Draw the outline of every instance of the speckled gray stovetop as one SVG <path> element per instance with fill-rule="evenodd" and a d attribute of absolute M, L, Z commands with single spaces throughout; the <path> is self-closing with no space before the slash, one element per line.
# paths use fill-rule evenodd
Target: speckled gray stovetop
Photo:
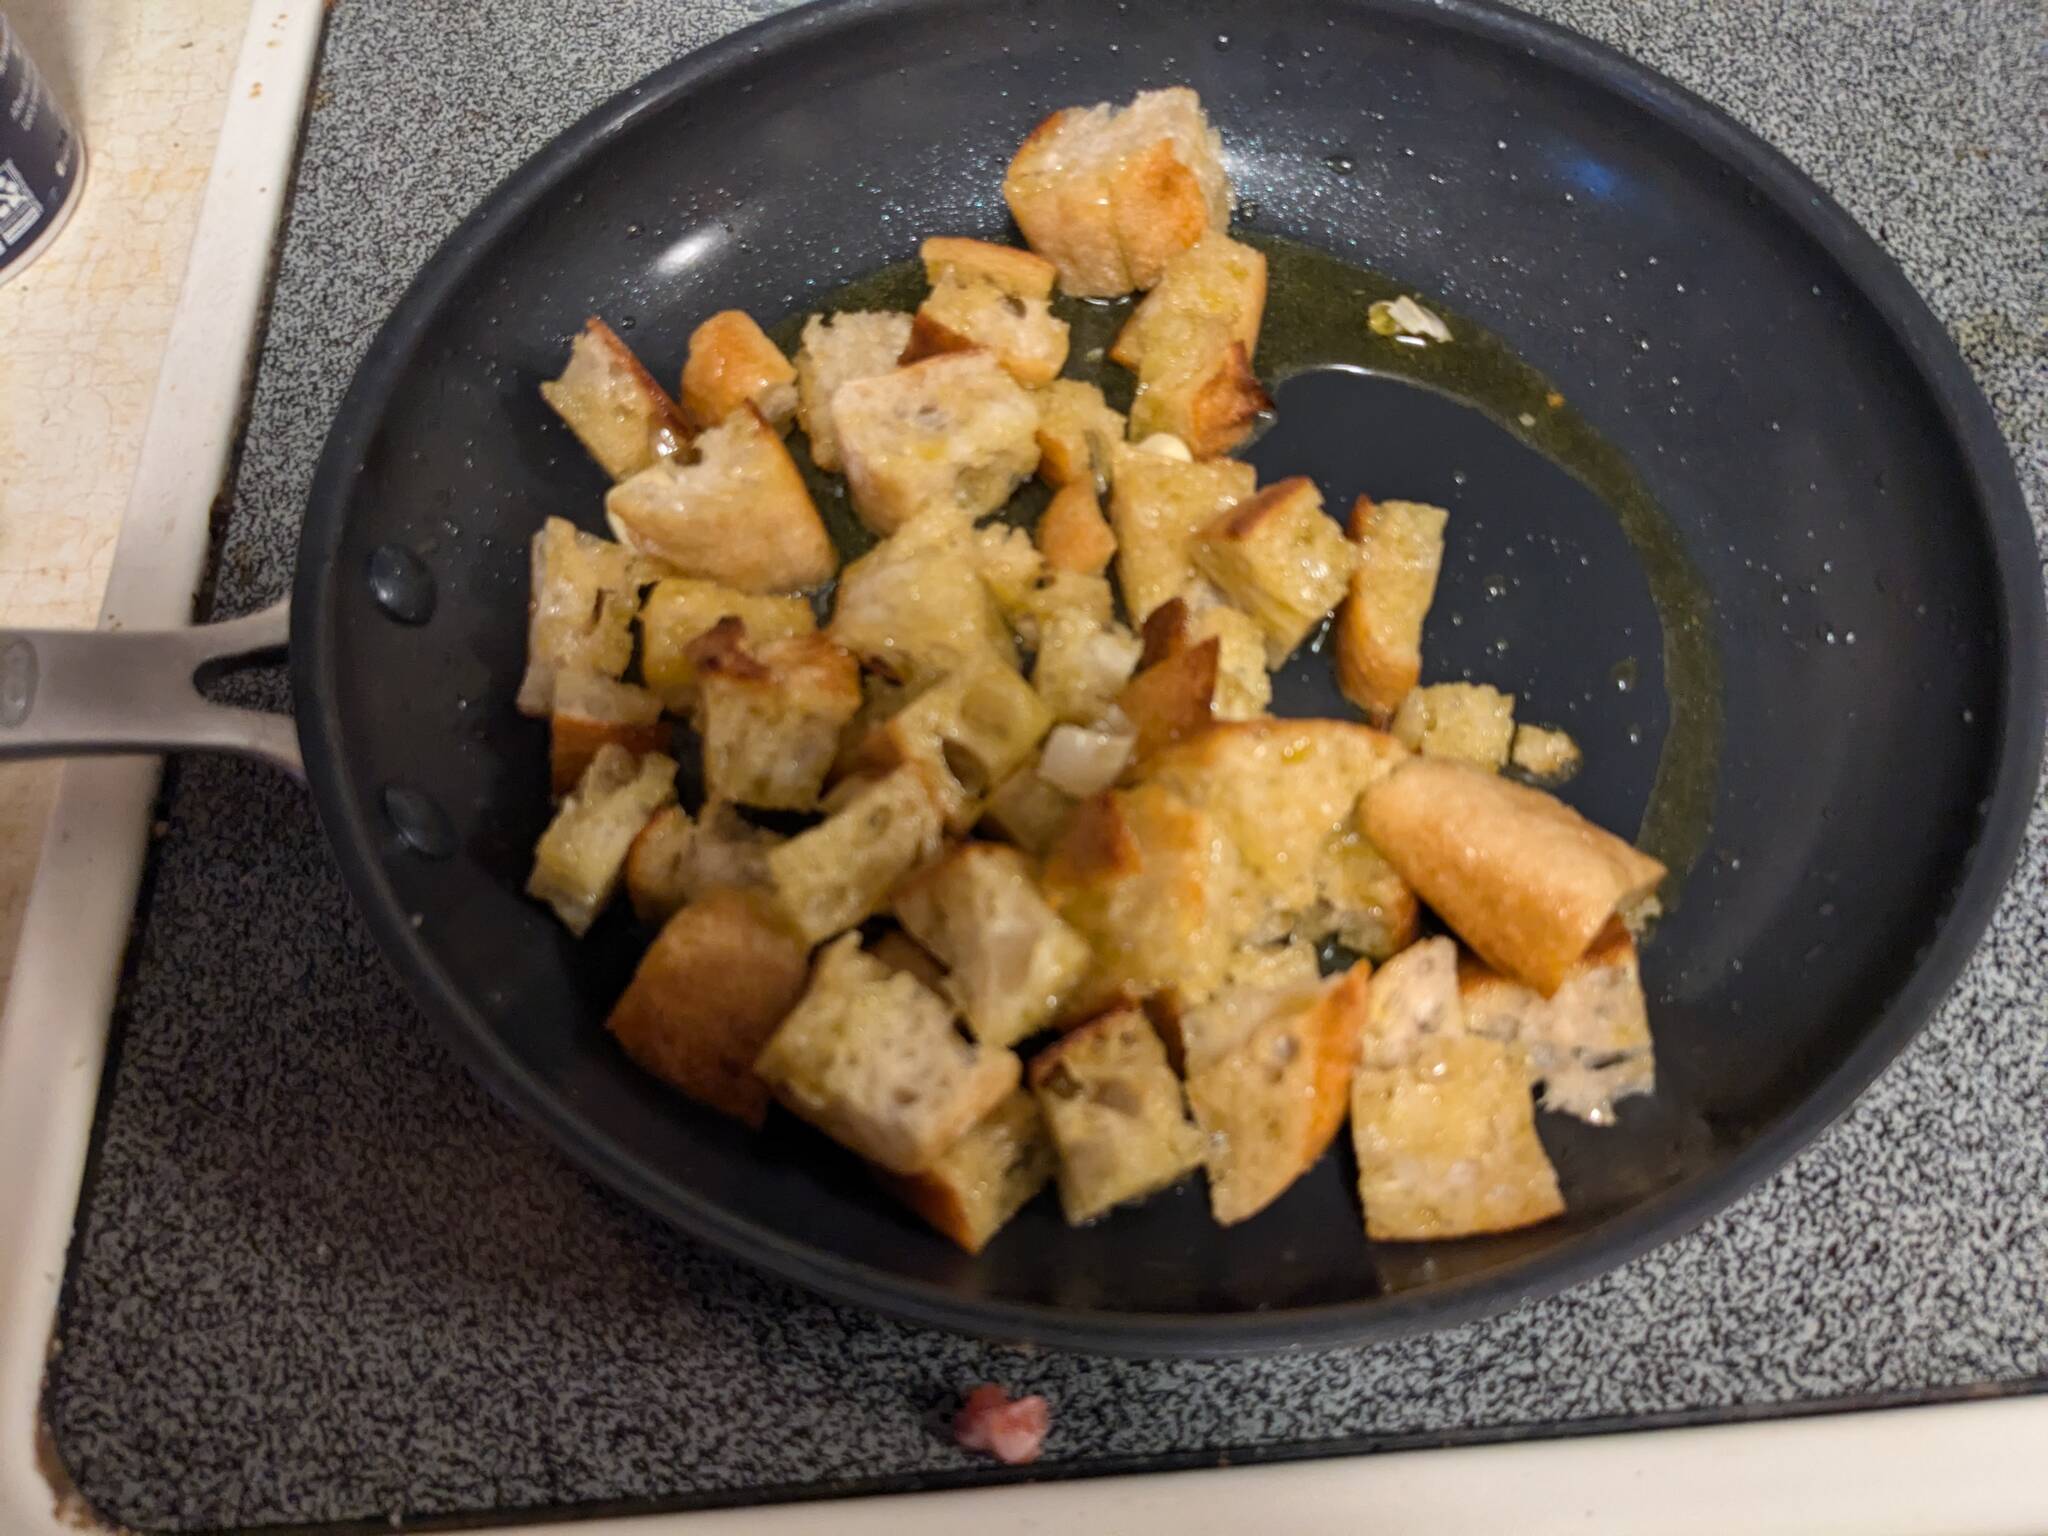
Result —
<path fill-rule="evenodd" d="M 353 912 L 304 798 L 271 772 L 196 759 L 174 770 L 133 958 L 48 1400 L 57 1446 L 80 1487 L 105 1515 L 135 1527 L 183 1529 L 725 1497 L 882 1479 L 944 1480 L 969 1466 L 934 1427 L 960 1385 L 993 1376 L 1057 1400 L 1048 1465 L 1201 1459 L 1337 1441 L 1367 1445 L 2040 1382 L 2048 1370 L 2048 814 L 2036 809 L 2019 873 L 1976 960 L 1933 1026 L 1845 1119 L 1788 1169 L 1706 1228 L 1598 1282 L 1483 1324 L 1372 1350 L 1219 1365 L 1137 1364 L 1004 1351 L 831 1305 L 688 1243 L 584 1179 L 468 1081 L 403 997 Z M 285 590 L 304 493 L 327 420 L 374 329 L 443 234 L 504 174 L 590 104 L 767 7 L 716 0 L 501 0 L 487 4 L 341 0 L 332 17 L 218 575 L 217 611 L 251 608 Z M 2036 1 L 1547 0 L 1533 8 L 1631 52 L 1731 109 L 1820 179 L 1896 256 L 1962 344 L 2013 442 L 2038 529 L 2048 477 L 2048 15 Z"/>

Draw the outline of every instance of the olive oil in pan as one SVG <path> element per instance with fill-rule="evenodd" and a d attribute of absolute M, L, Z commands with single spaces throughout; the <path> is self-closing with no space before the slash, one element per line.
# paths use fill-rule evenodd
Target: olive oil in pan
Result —
<path fill-rule="evenodd" d="M 1474 321 L 1419 295 L 1450 327 L 1453 342 L 1412 345 L 1375 333 L 1367 322 L 1370 305 L 1414 292 L 1384 276 L 1300 244 L 1268 235 L 1238 235 L 1268 255 L 1269 291 L 1255 365 L 1270 390 L 1295 375 L 1333 367 L 1400 379 L 1470 406 L 1582 483 L 1610 511 L 1640 565 L 1660 622 L 1663 671 L 1671 715 L 1636 841 L 1673 870 L 1666 899 L 1704 846 L 1713 805 L 1722 735 L 1722 682 L 1709 598 L 1675 530 L 1621 452 L 1597 432 L 1541 374 Z M 1129 409 L 1132 375 L 1106 358 L 1133 301 L 1094 302 L 1061 297 L 1054 309 L 1072 327 L 1066 375 L 1097 384 L 1114 407 Z M 878 270 L 819 297 L 804 313 L 915 308 L 926 290 L 920 263 L 909 260 Z M 790 442 L 837 545 L 850 559 L 875 543 L 852 512 L 841 478 L 815 470 L 798 433 Z M 1045 493 L 1033 481 L 1003 515 L 1026 525 L 1042 510 Z M 772 329 L 773 339 L 793 355 L 805 317 L 798 313 Z"/>

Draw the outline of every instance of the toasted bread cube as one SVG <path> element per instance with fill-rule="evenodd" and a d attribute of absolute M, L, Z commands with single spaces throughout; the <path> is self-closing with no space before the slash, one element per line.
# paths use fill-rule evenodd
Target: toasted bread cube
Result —
<path fill-rule="evenodd" d="M 798 389 L 797 418 L 807 437 L 813 462 L 822 470 L 839 471 L 844 465 L 830 407 L 837 390 L 849 382 L 894 371 L 909 341 L 913 322 L 908 314 L 892 311 L 842 312 L 827 318 L 813 315 L 806 320 L 796 361 Z"/>
<path fill-rule="evenodd" d="M 1316 945 L 1303 939 L 1291 938 L 1276 944 L 1244 944 L 1232 955 L 1227 974 L 1227 985 L 1231 988 L 1281 989 L 1300 983 L 1315 983 L 1321 975 Z"/>
<path fill-rule="evenodd" d="M 669 805 L 656 812 L 635 836 L 628 850 L 623 875 L 635 916 L 649 925 L 662 925 L 692 899 L 685 882 L 696 830 L 688 813 L 679 805 Z"/>
<path fill-rule="evenodd" d="M 1240 1041 L 1200 1062 L 1190 1050 L 1186 1093 L 1197 1123 L 1204 1132 L 1212 1212 L 1219 1224 L 1230 1225 L 1249 1219 L 1277 1199 L 1329 1148 L 1348 1111 L 1370 966 L 1362 963 L 1320 984 L 1266 995 L 1267 1011 Z"/>
<path fill-rule="evenodd" d="M 699 678 L 695 722 L 703 743 L 705 791 L 712 800 L 779 810 L 814 809 L 838 751 L 840 731 L 862 706 L 859 668 L 851 654 L 819 634 L 801 635 L 748 648 L 741 620 L 728 616 L 691 645 L 691 659 Z"/>
<path fill-rule="evenodd" d="M 1116 569 L 1124 600 L 1134 622 L 1142 625 L 1157 608 L 1186 591 L 1196 574 L 1191 550 L 1197 534 L 1255 495 L 1255 473 L 1250 465 L 1232 460 L 1189 463 L 1128 445 L 1114 452 L 1109 517 L 1117 542 Z"/>
<path fill-rule="evenodd" d="M 1021 616 L 1039 600 L 1037 595 L 1047 578 L 1045 561 L 1026 529 L 1005 525 L 993 525 L 975 529 L 969 544 L 973 565 L 1006 621 L 1016 626 Z"/>
<path fill-rule="evenodd" d="M 1209 126 L 1195 91 L 1180 87 L 1139 93 L 1127 107 L 1069 108 L 1053 114 L 1036 128 L 1013 157 L 1003 183 L 1004 196 L 1030 247 L 1058 266 L 1062 290 L 1081 297 L 1113 297 L 1158 283 L 1172 256 L 1228 225 L 1232 191 L 1221 161 L 1221 137 Z"/>
<path fill-rule="evenodd" d="M 1421 756 L 1459 761 L 1496 772 L 1505 764 L 1514 732 L 1514 697 L 1485 684 L 1447 683 L 1412 689 L 1402 701 L 1391 726 L 1393 736 Z"/>
<path fill-rule="evenodd" d="M 537 844 L 526 893 L 549 904 L 571 932 L 581 937 L 616 892 L 630 846 L 652 815 L 675 800 L 676 761 L 656 752 L 638 758 L 618 746 L 600 746 L 579 783 L 563 801 Z"/>
<path fill-rule="evenodd" d="M 780 435 L 749 405 L 698 436 L 695 462 L 665 459 L 612 488 L 606 499 L 607 514 L 625 542 L 687 575 L 708 578 L 745 592 L 793 592 L 819 586 L 837 570 L 838 558 L 803 480 Z"/>
<path fill-rule="evenodd" d="M 1114 451 L 1125 440 L 1126 417 L 1108 405 L 1098 385 L 1059 378 L 1035 393 L 1040 416 L 1037 439 L 1041 452 L 1038 475 L 1055 489 L 1078 483 L 1087 485 L 1099 496 L 1108 492 Z"/>
<path fill-rule="evenodd" d="M 943 826 L 930 789 L 918 769 L 906 768 L 864 784 L 824 820 L 768 850 L 765 861 L 771 886 L 800 935 L 813 944 L 842 932 L 882 909 L 903 879 L 938 853 Z"/>
<path fill-rule="evenodd" d="M 1181 1086 L 1169 1065 L 1163 1045 L 1141 1011 L 1124 1008 L 1074 1030 L 1033 1058 L 1028 1077 L 1058 1154 L 1057 1180 L 1063 1212 L 1069 1224 L 1081 1225 L 1122 1204 L 1140 1200 L 1176 1182 L 1202 1161 L 1203 1143 L 1199 1131 L 1187 1119 Z"/>
<path fill-rule="evenodd" d="M 1369 788 L 1363 802 L 1363 829 L 1404 879 L 1486 963 L 1551 997 L 1616 912 L 1653 892 L 1666 873 L 1663 864 L 1588 822 L 1552 796 L 1465 764 L 1415 757 Z"/>
<path fill-rule="evenodd" d="M 1031 683 L 1055 719 L 1079 725 L 1098 721 L 1128 684 L 1140 658 L 1141 643 L 1118 622 L 1100 623 L 1087 614 L 1070 610 L 1053 614 L 1041 624 Z"/>
<path fill-rule="evenodd" d="M 1636 948 L 1626 929 L 1614 922 L 1572 968 L 1556 993 L 1547 999 L 1468 956 L 1460 957 L 1454 975 L 1469 1032 L 1514 1043 L 1526 1053 L 1531 1071 L 1540 1086 L 1542 1106 L 1597 1125 L 1613 1124 L 1615 1099 L 1654 1091 L 1654 1059 Z"/>
<path fill-rule="evenodd" d="M 550 517 L 532 539 L 528 661 L 516 704 L 522 714 L 544 718 L 552 714 L 557 675 L 570 668 L 617 679 L 631 661 L 633 646 L 631 627 L 643 582 L 654 580 L 657 570 L 629 549 L 583 531 L 560 517 Z"/>
<path fill-rule="evenodd" d="M 1272 406 L 1251 368 L 1266 294 L 1266 264 L 1264 255 L 1215 232 L 1169 261 L 1162 281 L 1135 310 L 1112 348 L 1111 357 L 1138 373 L 1138 386 L 1129 421 L 1133 441 L 1164 432 L 1183 442 L 1197 460 L 1230 452 L 1247 436 L 1258 414 Z"/>
<path fill-rule="evenodd" d="M 909 976 L 862 952 L 858 935 L 848 934 L 819 954 L 806 991 L 763 1048 L 754 1070 L 785 1106 L 858 1154 L 892 1173 L 915 1174 L 927 1168 L 1018 1086 L 1021 1068 L 1014 1053 L 969 1043 L 956 1029 L 949 1006 Z"/>
<path fill-rule="evenodd" d="M 1116 552 L 1116 542 L 1090 480 L 1075 480 L 1056 491 L 1035 527 L 1034 536 L 1048 568 L 1093 576 L 1102 575 Z"/>
<path fill-rule="evenodd" d="M 635 1063 L 693 1099 L 757 1129 L 763 1124 L 770 1095 L 753 1072 L 754 1060 L 806 988 L 808 951 L 759 896 L 723 889 L 678 910 L 663 926 L 607 1020 L 607 1026 Z"/>
<path fill-rule="evenodd" d="M 748 643 L 753 646 L 815 632 L 816 622 L 810 603 L 802 597 L 748 594 L 699 577 L 672 577 L 654 583 L 640 609 L 641 676 L 670 712 L 689 715 L 697 698 L 696 668 L 690 657 L 690 646 L 726 617 L 740 619 Z"/>
<path fill-rule="evenodd" d="M 869 529 L 886 536 L 923 512 L 949 512 L 965 524 L 997 510 L 1037 465 L 1038 409 L 1027 393 L 986 350 L 947 353 L 842 385 L 832 398 L 832 418 L 855 510 Z"/>
<path fill-rule="evenodd" d="M 908 974 L 929 990 L 941 996 L 945 995 L 945 967 L 931 954 L 900 928 L 891 928 L 868 946 L 868 951 L 891 970 Z"/>
<path fill-rule="evenodd" d="M 1386 728 L 1403 700 L 1420 680 L 1422 627 L 1434 596 L 1443 556 L 1448 515 L 1442 507 L 1407 501 L 1374 502 L 1362 496 L 1354 503 L 1347 532 L 1357 551 L 1357 562 L 1335 633 L 1336 668 L 1341 690 L 1377 727 Z"/>
<path fill-rule="evenodd" d="M 1035 857 L 1044 854 L 1057 839 L 1078 802 L 1076 798 L 1042 780 L 1033 764 L 1020 768 L 1003 780 L 991 794 L 984 809 L 981 826 L 989 833 L 1002 838 Z"/>
<path fill-rule="evenodd" d="M 1032 388 L 1056 379 L 1068 353 L 1069 326 L 1051 314 L 1049 302 L 1056 273 L 1051 263 L 1026 251 L 970 239 L 939 237 L 925 240 L 920 252 L 931 291 L 913 318 L 912 334 L 902 359 L 904 363 L 947 352 L 986 347 L 1018 382 Z"/>
<path fill-rule="evenodd" d="M 1268 667 L 1277 669 L 1342 599 L 1350 578 L 1354 553 L 1335 522 L 1323 512 L 1320 493 L 1306 477 L 1293 477 L 1262 490 L 1249 501 L 1218 517 L 1194 538 L 1190 552 L 1197 568 L 1258 622 L 1265 635 Z"/>
<path fill-rule="evenodd" d="M 744 405 L 752 405 L 777 432 L 786 430 L 797 404 L 796 368 L 744 311 L 728 310 L 713 315 L 693 331 L 681 382 L 683 408 L 698 427 L 714 426 Z"/>
<path fill-rule="evenodd" d="M 1583 761 L 1581 749 L 1572 737 L 1563 730 L 1517 723 L 1509 753 L 1509 760 L 1515 769 L 1540 783 L 1551 784 L 1564 782 L 1576 774 Z"/>
<path fill-rule="evenodd" d="M 921 1173 L 908 1176 L 884 1176 L 884 1184 L 931 1225 L 970 1254 L 981 1253 L 993 1236 L 1052 1180 L 1058 1159 L 1035 1097 L 1020 1086 Z"/>
<path fill-rule="evenodd" d="M 1293 934 L 1315 942 L 1364 925 L 1361 911 L 1389 896 L 1372 890 L 1361 871 L 1356 813 L 1362 793 L 1407 757 L 1390 737 L 1365 726 L 1342 721 L 1267 718 L 1214 725 L 1141 764 L 1140 777 L 1210 814 L 1241 855 L 1251 881 L 1246 904 L 1253 909 L 1252 933 L 1263 941 Z"/>
<path fill-rule="evenodd" d="M 1317 947 L 1304 941 L 1291 939 L 1279 944 L 1243 943 L 1231 954 L 1219 989 L 1199 1005 L 1187 1006 L 1176 996 L 1157 998 L 1147 1008 L 1174 1066 L 1184 1076 L 1222 1058 L 1270 1014 L 1272 999 L 1281 994 L 1311 995 L 1322 981 Z"/>
<path fill-rule="evenodd" d="M 1432 1038 L 1408 1064 L 1393 1068 L 1361 1068 L 1352 1085 L 1352 1124 L 1368 1238 L 1377 1241 L 1430 1241 L 1511 1230 L 1550 1219 L 1564 1210 L 1555 1173 L 1535 1129 L 1526 1065 L 1515 1047 L 1482 1038 L 1455 1035 Z"/>
<path fill-rule="evenodd" d="M 1459 957 L 1455 941 L 1441 936 L 1419 941 L 1389 959 L 1372 975 L 1366 999 L 1366 1016 L 1361 1045 L 1361 1060 L 1366 1066 L 1378 1069 L 1397 1068 L 1415 1059 L 1434 1038 L 1465 1033 L 1465 1021 L 1460 996 Z"/>
<path fill-rule="evenodd" d="M 1084 1017 L 1088 1004 L 1168 993 L 1178 1005 L 1192 1006 L 1213 994 L 1225 979 L 1234 953 L 1247 936 L 1255 913 L 1245 898 L 1247 876 L 1235 847 L 1214 819 L 1156 784 L 1101 793 L 1077 807 L 1047 856 L 1040 885 L 1056 912 L 1091 944 L 1096 967 L 1071 1014 Z"/>
<path fill-rule="evenodd" d="M 600 466 L 614 481 L 625 479 L 684 449 L 692 433 L 682 411 L 614 332 L 594 315 L 571 344 L 570 356 L 559 378 L 542 382 L 539 391 Z"/>
<path fill-rule="evenodd" d="M 987 1045 L 1010 1046 L 1049 1024 L 1090 967 L 1092 954 L 1087 943 L 1054 913 L 1032 881 L 1029 862 L 1014 849 L 993 843 L 962 843 L 934 865 L 907 881 L 894 900 L 895 913 L 909 933 L 948 968 L 945 990 L 976 1037 Z"/>
<path fill-rule="evenodd" d="M 1267 291 L 1267 265 L 1265 255 L 1217 230 L 1168 260 L 1161 281 L 1134 309 L 1110 348 L 1111 359 L 1141 376 L 1165 354 L 1186 351 L 1201 344 L 1239 343 L 1248 355 L 1256 351 Z M 1133 442 L 1146 434 L 1133 432 Z"/>
<path fill-rule="evenodd" d="M 1020 675 L 1004 665 L 986 664 L 953 674 L 923 692 L 873 731 L 855 754 L 861 771 L 886 772 L 909 764 L 920 769 L 946 826 L 958 834 L 972 828 L 991 789 L 1025 763 L 1053 723 L 1051 713 Z"/>
<path fill-rule="evenodd" d="M 550 725 L 550 764 L 552 793 L 557 796 L 568 793 L 579 781 L 599 747 L 610 743 L 636 755 L 659 751 L 669 744 L 669 730 L 661 721 L 661 701 L 648 691 L 578 667 L 557 673 Z"/>
<path fill-rule="evenodd" d="M 981 573 L 978 553 L 954 517 L 942 511 L 913 521 L 845 568 L 838 585 L 827 634 L 858 656 L 869 670 L 910 688 L 924 686 L 959 670 L 995 663 L 1015 668 L 1017 657 L 1011 633 Z"/>
<path fill-rule="evenodd" d="M 1080 619 L 1105 630 L 1115 624 L 1115 596 L 1108 577 L 1049 568 L 1026 594 L 1020 609 L 1009 616 L 1021 641 L 1034 648 L 1043 643 L 1043 629 L 1050 624 L 1064 618 Z"/>
<path fill-rule="evenodd" d="M 782 835 L 747 821 L 732 805 L 714 802 L 705 806 L 670 879 L 686 900 L 702 900 L 710 891 L 726 888 L 767 891 L 773 887 L 767 855 L 786 840 Z"/>
<path fill-rule="evenodd" d="M 1179 649 L 1139 670 L 1119 694 L 1118 706 L 1134 728 L 1135 742 L 1131 758 L 1140 764 L 1179 741 L 1207 730 L 1213 719 L 1213 703 L 1219 675 L 1220 640 L 1211 639 Z"/>
<path fill-rule="evenodd" d="M 1377 962 L 1399 953 L 1416 941 L 1421 907 L 1414 892 L 1353 822 L 1334 842 L 1325 845 L 1316 867 L 1316 898 L 1313 906 L 1295 919 L 1292 932 L 1332 940 Z"/>
<path fill-rule="evenodd" d="M 1176 599 L 1154 610 L 1145 627 L 1159 656 L 1173 654 L 1214 638 L 1218 645 L 1217 673 L 1212 699 L 1212 713 L 1217 720 L 1253 719 L 1265 714 L 1271 700 L 1271 679 L 1267 670 L 1264 634 L 1251 616 L 1226 604 L 1202 582 L 1190 598 Z"/>

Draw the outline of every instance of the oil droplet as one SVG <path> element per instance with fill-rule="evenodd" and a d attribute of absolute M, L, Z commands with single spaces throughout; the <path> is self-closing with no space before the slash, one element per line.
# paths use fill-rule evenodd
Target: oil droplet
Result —
<path fill-rule="evenodd" d="M 1215 48 L 1220 52 L 1225 52 L 1229 50 L 1232 40 L 1228 33 L 1218 33 L 1215 39 Z"/>
<path fill-rule="evenodd" d="M 1490 574 L 1484 578 L 1482 589 L 1487 600 L 1493 602 L 1507 595 L 1507 584 L 1504 578 L 1497 574 Z"/>
<path fill-rule="evenodd" d="M 402 843 L 422 856 L 436 860 L 450 858 L 457 849 L 454 830 L 446 815 L 434 800 L 423 791 L 400 783 L 385 785 L 381 795 L 383 810 Z"/>
<path fill-rule="evenodd" d="M 1335 174 L 1341 177 L 1347 177 L 1354 173 L 1356 162 L 1350 154 L 1338 153 L 1324 157 L 1323 163 Z"/>
<path fill-rule="evenodd" d="M 1610 675 L 1618 692 L 1627 693 L 1632 692 L 1638 680 L 1639 670 L 1636 657 L 1630 656 L 1617 663 L 1610 671 Z"/>

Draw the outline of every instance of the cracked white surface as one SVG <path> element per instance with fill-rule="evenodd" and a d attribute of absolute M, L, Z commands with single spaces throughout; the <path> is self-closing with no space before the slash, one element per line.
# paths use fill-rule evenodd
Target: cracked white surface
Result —
<path fill-rule="evenodd" d="M 98 613 L 158 367 L 225 104 L 225 91 L 248 12 L 247 0 L 10 0 L 8 16 L 83 134 L 89 161 L 82 199 L 62 235 L 0 293 L 0 627 L 89 626 Z M 0 765 L 0 991 L 11 974 L 16 938 L 55 784 L 54 764 Z"/>

